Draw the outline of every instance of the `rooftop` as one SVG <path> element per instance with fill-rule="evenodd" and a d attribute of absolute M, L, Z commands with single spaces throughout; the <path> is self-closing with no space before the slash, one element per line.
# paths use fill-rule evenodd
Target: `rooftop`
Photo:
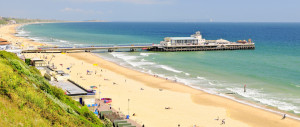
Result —
<path fill-rule="evenodd" d="M 64 71 L 60 70 L 54 71 L 58 74 L 64 74 Z"/>
<path fill-rule="evenodd" d="M 32 58 L 31 61 L 44 61 L 42 59 L 35 57 L 36 58 Z"/>
<path fill-rule="evenodd" d="M 58 87 L 67 92 L 67 95 L 87 95 L 88 92 L 84 89 L 85 88 L 80 87 L 74 83 L 73 83 L 69 81 L 58 81 L 60 82 L 52 81 L 54 82 L 49 82 L 53 85 Z"/>
<path fill-rule="evenodd" d="M 11 44 L 11 43 L 4 39 L 0 38 L 0 45 L 7 45 Z"/>
<path fill-rule="evenodd" d="M 7 42 L 7 40 L 0 38 L 0 42 Z"/>
<path fill-rule="evenodd" d="M 194 40 L 198 38 L 190 37 L 168 37 L 172 40 Z"/>

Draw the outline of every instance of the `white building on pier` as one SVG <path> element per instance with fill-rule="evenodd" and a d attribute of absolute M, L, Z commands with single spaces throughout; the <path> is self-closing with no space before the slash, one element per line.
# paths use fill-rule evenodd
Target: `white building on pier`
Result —
<path fill-rule="evenodd" d="M 195 45 L 215 45 L 230 44 L 231 42 L 227 40 L 222 39 L 214 40 L 208 40 L 204 39 L 200 33 L 200 31 L 197 31 L 197 32 L 189 37 L 168 37 L 164 38 L 164 41 L 162 41 L 161 40 L 160 45 L 165 46 L 178 46 Z"/>
<path fill-rule="evenodd" d="M 205 39 L 203 39 L 201 33 L 200 35 L 200 31 L 197 31 L 197 32 L 189 37 L 168 37 L 164 38 L 164 42 L 163 40 L 160 44 L 164 46 L 177 45 L 203 45 L 205 43 Z"/>

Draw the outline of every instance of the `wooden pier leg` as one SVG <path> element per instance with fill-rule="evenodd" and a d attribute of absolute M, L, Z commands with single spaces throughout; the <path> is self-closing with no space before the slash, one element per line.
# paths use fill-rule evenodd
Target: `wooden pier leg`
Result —
<path fill-rule="evenodd" d="M 108 49 L 108 52 L 114 52 L 114 49 Z"/>

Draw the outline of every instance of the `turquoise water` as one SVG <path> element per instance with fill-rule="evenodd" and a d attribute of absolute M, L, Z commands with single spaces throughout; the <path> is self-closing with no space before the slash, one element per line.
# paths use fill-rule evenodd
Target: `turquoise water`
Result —
<path fill-rule="evenodd" d="M 216 51 L 182 52 L 98 52 L 97 54 L 106 59 L 117 63 L 123 66 L 129 67 L 140 71 L 165 77 L 208 92 L 232 98 L 233 97 L 263 105 L 274 107 L 284 111 L 300 114 L 300 23 L 133 23 L 127 23 L 110 22 L 106 23 L 67 23 L 37 24 L 29 25 L 19 28 L 19 34 L 26 35 L 37 41 L 58 45 L 88 45 L 111 44 L 150 43 L 159 43 L 165 37 L 172 37 L 189 36 L 199 30 L 202 34 L 204 38 L 209 40 L 222 38 L 231 41 L 242 40 L 250 38 L 256 43 L 256 50 Z M 243 85 L 247 85 L 247 93 L 243 92 Z M 234 94 L 225 94 L 227 93 L 236 93 Z"/>

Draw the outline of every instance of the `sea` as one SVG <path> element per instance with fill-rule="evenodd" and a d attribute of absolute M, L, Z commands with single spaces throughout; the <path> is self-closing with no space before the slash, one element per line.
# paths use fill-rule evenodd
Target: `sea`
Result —
<path fill-rule="evenodd" d="M 175 80 L 191 87 L 231 99 L 260 108 L 262 108 L 276 112 L 280 111 L 287 112 L 300 116 L 300 23 L 227 23 L 205 22 L 207 23 L 179 22 L 82 22 L 78 23 L 50 23 L 25 25 L 21 27 L 17 28 L 18 32 L 17 36 L 25 36 L 38 42 L 62 46 L 89 46 L 141 44 L 158 44 L 166 37 L 187 37 L 199 30 L 203 37 L 208 40 L 225 39 L 230 41 L 245 40 L 252 39 L 256 46 L 255 50 L 205 51 L 181 52 L 159 52 L 143 51 L 131 52 L 124 50 L 119 50 L 114 52 L 100 51 L 93 52 L 100 57 L 113 62 L 122 66 L 153 75 L 157 75 L 171 80 Z M 244 86 L 246 86 L 246 92 L 244 92 Z"/>

